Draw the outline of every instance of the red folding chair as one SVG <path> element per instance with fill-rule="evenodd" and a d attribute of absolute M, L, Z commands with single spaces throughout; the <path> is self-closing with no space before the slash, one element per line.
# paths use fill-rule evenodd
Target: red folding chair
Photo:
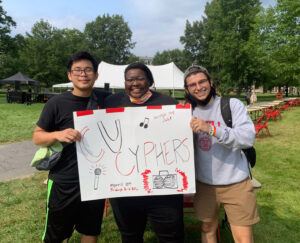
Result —
<path fill-rule="evenodd" d="M 290 107 L 289 103 L 286 103 L 279 108 L 281 110 L 279 111 L 284 111 L 289 109 Z"/>
<path fill-rule="evenodd" d="M 268 128 L 268 124 L 269 118 L 265 115 L 267 114 L 263 114 L 262 116 L 258 118 L 255 124 L 256 136 L 260 135 L 258 134 L 260 133 L 266 131 L 267 135 L 270 136 L 271 136 L 271 135 Z"/>
<path fill-rule="evenodd" d="M 265 112 L 265 116 L 266 114 L 267 119 L 271 119 L 275 121 L 278 119 L 281 119 L 282 117 L 280 111 L 281 110 L 271 108 L 269 110 L 268 108 Z"/>

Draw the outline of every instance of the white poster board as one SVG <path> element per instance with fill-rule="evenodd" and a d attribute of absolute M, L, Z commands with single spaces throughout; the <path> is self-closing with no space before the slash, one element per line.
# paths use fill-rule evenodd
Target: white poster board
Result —
<path fill-rule="evenodd" d="M 99 110 L 74 112 L 74 121 L 75 129 L 81 132 L 82 137 L 81 141 L 76 143 L 79 173 L 81 195 L 82 201 L 98 199 L 131 196 L 160 195 L 190 193 L 195 193 L 195 183 L 193 138 L 192 131 L 189 125 L 191 118 L 191 112 L 190 105 L 169 105 L 165 106 L 114 108 Z"/>

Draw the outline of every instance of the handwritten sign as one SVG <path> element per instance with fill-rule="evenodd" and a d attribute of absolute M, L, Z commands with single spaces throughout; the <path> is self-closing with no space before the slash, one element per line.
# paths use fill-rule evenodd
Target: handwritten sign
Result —
<path fill-rule="evenodd" d="M 190 105 L 168 105 L 164 106 L 115 108 L 99 110 L 74 112 L 75 129 L 81 132 L 82 140 L 76 144 L 78 161 L 81 196 L 83 201 L 97 199 L 130 196 L 160 195 L 190 193 L 195 193 L 195 183 L 193 137 L 189 124 L 191 117 Z"/>

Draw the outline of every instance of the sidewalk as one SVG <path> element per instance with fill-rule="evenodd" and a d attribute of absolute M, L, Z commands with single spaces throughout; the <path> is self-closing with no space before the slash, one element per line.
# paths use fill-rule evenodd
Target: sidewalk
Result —
<path fill-rule="evenodd" d="M 36 172 L 36 169 L 30 166 L 30 163 L 32 159 L 34 154 L 38 147 L 33 144 L 32 141 L 25 141 L 21 142 L 0 145 L 0 182 L 25 177 L 32 175 Z"/>

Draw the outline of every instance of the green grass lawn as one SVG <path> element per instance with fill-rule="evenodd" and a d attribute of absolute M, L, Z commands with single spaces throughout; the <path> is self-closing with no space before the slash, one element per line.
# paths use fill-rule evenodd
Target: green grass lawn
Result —
<path fill-rule="evenodd" d="M 255 228 L 255 234 L 256 242 L 299 242 L 300 238 L 300 185 L 300 178 L 299 174 L 300 170 L 300 107 L 297 107 L 283 113 L 283 119 L 275 122 L 271 122 L 269 126 L 271 137 L 266 137 L 257 139 L 256 146 L 258 157 L 257 165 L 254 170 L 254 175 L 263 184 L 262 189 L 259 190 L 258 195 L 259 210 L 261 218 L 261 222 Z"/>
<path fill-rule="evenodd" d="M 30 139 L 36 122 L 38 119 L 44 104 L 36 103 L 31 105 L 21 104 L 12 104 L 0 103 L 0 143 L 7 143 L 24 140 L 25 139 Z"/>
<path fill-rule="evenodd" d="M 43 233 L 43 229 L 46 211 L 45 210 L 46 186 L 43 182 L 48 175 L 44 172 L 39 172 L 29 178 L 2 183 L 0 181 L 0 210 L 1 214 L 0 229 L 0 242 L 6 243 L 11 242 L 15 243 L 17 242 L 24 243 L 39 242 Z M 109 207 L 108 215 L 104 217 L 101 236 L 98 242 L 103 243 L 117 243 L 121 242 L 119 233 L 110 208 Z M 187 216 L 187 221 L 189 224 L 186 228 L 186 242 L 193 242 L 200 237 L 198 229 L 200 227 L 199 224 L 194 217 Z M 148 226 L 145 233 L 145 242 L 149 243 L 153 243 L 157 242 L 155 236 Z M 70 242 L 80 242 L 78 234 L 75 232 Z"/>
<path fill-rule="evenodd" d="M 283 120 L 269 122 L 269 129 L 272 136 L 268 137 L 263 136 L 258 138 L 255 146 L 257 150 L 257 164 L 253 171 L 253 176 L 262 183 L 262 188 L 258 190 L 257 197 L 261 222 L 254 227 L 255 242 L 262 243 L 286 243 L 299 242 L 300 236 L 300 196 L 299 183 L 300 161 L 299 157 L 300 147 L 300 106 L 283 113 Z M 42 183 L 47 176 L 44 172 L 40 172 L 31 177 L 0 183 L 0 242 L 39 242 L 42 234 L 45 217 L 46 186 Z M 29 106 L 18 104 L 0 104 L 0 142 L 23 140 L 31 137 L 32 128 L 44 104 L 36 104 Z M 111 212 L 104 219 L 101 236 L 99 242 L 105 242 L 116 243 L 120 242 L 120 237 Z M 199 242 L 199 222 L 190 214 L 186 214 L 185 222 L 186 230 L 186 242 Z M 157 242 L 149 226 L 145 235 L 145 243 Z M 78 234 L 74 234 L 71 242 L 79 242 Z"/>

